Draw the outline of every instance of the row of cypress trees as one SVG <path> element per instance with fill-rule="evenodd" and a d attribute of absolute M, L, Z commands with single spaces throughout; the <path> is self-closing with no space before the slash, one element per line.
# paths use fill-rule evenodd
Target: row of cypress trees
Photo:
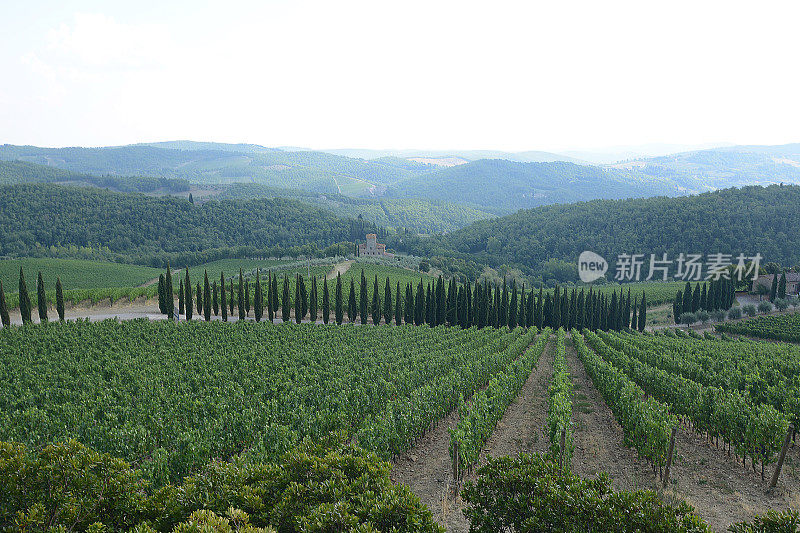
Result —
<path fill-rule="evenodd" d="M 398 281 L 393 289 L 389 276 L 385 280 L 382 291 L 377 275 L 373 279 L 370 299 L 367 279 L 362 269 L 358 289 L 352 277 L 346 299 L 341 274 L 337 277 L 332 296 L 327 279 L 322 279 L 321 320 L 326 324 L 332 320 L 338 324 L 348 322 L 427 325 L 434 327 L 440 325 L 468 327 L 553 327 L 603 329 L 644 329 L 646 322 L 646 296 L 632 301 L 630 291 L 625 295 L 622 290 L 608 294 L 582 289 L 563 290 L 558 286 L 553 293 L 526 291 L 524 285 L 519 289 L 516 283 L 497 285 L 488 282 L 458 285 L 453 278 L 448 283 L 441 277 L 426 284 L 421 279 L 416 286 L 409 282 L 403 289 Z M 206 271 L 203 285 L 197 284 L 194 294 L 188 271 L 179 283 L 178 312 L 191 320 L 195 304 L 197 313 L 210 321 L 212 312 L 226 322 L 237 308 L 239 321 L 249 315 L 252 301 L 255 321 L 277 319 L 287 322 L 293 318 L 298 324 L 308 317 L 315 321 L 319 318 L 319 283 L 316 277 L 312 277 L 309 290 L 302 275 L 297 273 L 292 297 L 288 275 L 284 275 L 279 289 L 278 276 L 269 271 L 265 289 L 262 285 L 260 270 L 256 274 L 252 299 L 250 293 L 251 282 L 245 278 L 240 268 L 238 286 L 228 283 L 227 290 L 225 275 L 221 272 L 219 285 L 215 282 L 210 285 Z M 160 277 L 159 300 L 162 312 L 170 316 L 175 311 L 172 296 L 171 273 L 169 269 Z"/>
<path fill-rule="evenodd" d="M 32 322 L 32 305 L 25 278 L 23 268 L 20 267 L 18 291 L 20 312 L 23 323 L 28 323 Z M 44 322 L 48 320 L 48 306 L 43 277 L 40 270 L 37 277 L 37 310 L 40 321 Z M 0 321 L 4 327 L 10 326 L 10 315 L 2 281 L 0 281 Z M 63 321 L 65 316 L 65 311 L 63 293 L 63 289 L 60 277 L 57 277 L 56 286 L 56 310 L 60 320 Z"/>
<path fill-rule="evenodd" d="M 673 301 L 673 316 L 677 319 L 682 313 L 695 313 L 700 310 L 711 311 L 719 310 L 728 311 L 735 302 L 735 282 L 731 279 L 720 278 L 709 282 L 697 282 L 692 289 L 691 283 L 687 281 L 683 291 L 678 290 Z"/>

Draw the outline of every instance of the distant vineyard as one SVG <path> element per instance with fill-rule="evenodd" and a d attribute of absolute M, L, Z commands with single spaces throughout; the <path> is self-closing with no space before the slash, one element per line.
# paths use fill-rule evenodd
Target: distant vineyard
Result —
<path fill-rule="evenodd" d="M 739 334 L 766 339 L 771 339 L 790 342 L 800 342 L 800 313 L 787 314 L 763 316 L 736 323 L 719 324 L 715 327 L 717 331 Z"/>

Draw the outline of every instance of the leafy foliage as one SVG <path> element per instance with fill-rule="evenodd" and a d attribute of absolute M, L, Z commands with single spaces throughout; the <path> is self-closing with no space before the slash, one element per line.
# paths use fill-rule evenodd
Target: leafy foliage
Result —
<path fill-rule="evenodd" d="M 137 470 L 121 459 L 95 451 L 72 440 L 34 449 L 16 443 L 0 442 L 0 485 L 5 488 L 0 495 L 0 528 L 11 532 L 68 531 L 172 531 L 176 533 L 207 531 L 247 533 L 313 531 L 419 531 L 439 533 L 442 529 L 433 520 L 431 514 L 406 487 L 394 485 L 389 478 L 390 466 L 375 456 L 335 441 L 318 444 L 305 443 L 273 463 L 249 462 L 240 458 L 229 462 L 217 461 L 205 464 L 178 484 L 153 489 Z"/>
<path fill-rule="evenodd" d="M 472 532 L 516 531 L 521 532 L 585 532 L 590 533 L 623 532 L 670 533 L 707 532 L 711 529 L 699 518 L 693 514 L 693 509 L 684 502 L 674 506 L 667 504 L 653 491 L 621 492 L 613 491 L 610 479 L 604 473 L 595 479 L 584 479 L 567 470 L 560 469 L 552 458 L 537 454 L 522 454 L 516 458 L 490 458 L 487 464 L 478 470 L 478 481 L 467 483 L 462 495 L 468 506 L 464 512 L 470 521 Z"/>

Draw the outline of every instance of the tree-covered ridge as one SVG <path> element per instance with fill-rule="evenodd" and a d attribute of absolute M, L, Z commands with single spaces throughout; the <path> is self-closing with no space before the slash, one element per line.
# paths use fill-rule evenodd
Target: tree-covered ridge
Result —
<path fill-rule="evenodd" d="M 321 248 L 339 242 L 361 240 L 366 232 L 378 232 L 376 225 L 359 220 L 339 218 L 327 211 L 292 200 L 279 198 L 269 199 L 209 201 L 201 205 L 171 196 L 153 197 L 137 194 L 121 194 L 100 190 L 42 184 L 38 185 L 16 185 L 0 187 L 0 255 L 32 255 L 43 248 L 72 246 L 101 248 L 133 258 L 162 253 L 193 252 L 207 252 L 214 249 L 241 246 L 265 249 L 279 246 L 285 248 L 312 244 Z"/>
<path fill-rule="evenodd" d="M 437 170 L 433 174 L 409 178 L 393 186 L 386 194 L 401 197 L 415 197 L 463 203 L 502 215 L 523 208 L 601 198 L 625 198 L 645 196 L 680 194 L 677 188 L 667 181 L 653 179 L 641 180 L 625 172 L 564 162 L 526 163 L 489 159 Z"/>
<path fill-rule="evenodd" d="M 607 166 L 611 168 L 631 170 L 644 177 L 655 177 L 674 181 L 691 190 L 700 191 L 746 185 L 764 185 L 784 183 L 800 184 L 800 144 L 789 144 L 777 146 L 736 146 L 686 152 L 657 157 L 629 161 Z"/>
<path fill-rule="evenodd" d="M 127 176 L 95 176 L 71 171 L 49 166 L 21 161 L 0 161 L 0 185 L 9 185 L 27 183 L 54 183 L 107 188 L 118 192 L 167 193 L 186 193 L 190 188 L 190 184 L 183 179 Z"/>
<path fill-rule="evenodd" d="M 765 260 L 794 266 L 800 259 L 800 187 L 795 186 L 753 187 L 735 188 L 686 197 L 615 200 L 599 200 L 566 205 L 555 205 L 520 211 L 505 217 L 477 222 L 468 227 L 446 236 L 424 240 L 407 237 L 395 247 L 407 249 L 418 255 L 450 255 L 495 264 L 516 264 L 535 272 L 552 259 L 574 263 L 582 251 L 591 249 L 613 264 L 619 254 L 629 253 L 656 254 L 668 253 L 668 258 L 675 260 L 680 253 L 724 253 L 753 255 L 760 252 Z"/>
<path fill-rule="evenodd" d="M 355 216 L 359 215 L 373 223 L 399 230 L 406 229 L 414 233 L 431 234 L 454 231 L 475 221 L 494 217 L 487 212 L 453 202 L 440 202 L 414 198 L 356 198 L 334 193 L 330 194 L 272 187 L 253 183 L 237 183 L 226 186 L 217 198 L 266 198 L 281 197 L 294 198 L 329 210 L 341 216 Z"/>
<path fill-rule="evenodd" d="M 178 178 L 199 183 L 259 182 L 269 185 L 327 192 L 340 192 L 353 195 L 373 194 L 373 187 L 382 187 L 428 170 L 415 165 L 412 171 L 407 162 L 401 164 L 391 160 L 376 162 L 350 158 L 321 152 L 249 151 L 239 152 L 228 149 L 201 149 L 181 150 L 144 145 L 98 148 L 43 148 L 31 146 L 1 145 L 0 160 L 17 160 L 57 167 L 75 172 L 99 175 L 136 175 L 165 178 Z"/>

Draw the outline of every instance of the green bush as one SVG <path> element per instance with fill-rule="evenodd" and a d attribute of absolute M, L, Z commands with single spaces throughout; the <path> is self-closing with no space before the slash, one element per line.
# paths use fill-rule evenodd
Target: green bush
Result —
<path fill-rule="evenodd" d="M 389 478 L 391 466 L 374 455 L 342 443 L 345 439 L 336 437 L 328 443 L 304 444 L 288 453 L 277 463 L 251 463 L 241 458 L 230 461 L 214 461 L 176 485 L 170 484 L 155 490 L 145 481 L 141 471 L 108 454 L 101 454 L 74 441 L 49 445 L 41 449 L 32 449 L 18 443 L 0 442 L 0 531 L 35 532 L 52 530 L 95 531 L 220 531 L 257 532 L 261 528 L 274 528 L 282 532 L 306 531 L 311 532 L 358 530 L 363 531 L 406 531 L 443 532 L 429 511 L 407 487 L 394 485 Z"/>
<path fill-rule="evenodd" d="M 471 532 L 515 531 L 520 532 L 636 532 L 659 533 L 703 532 L 710 531 L 709 527 L 693 513 L 693 509 L 684 502 L 674 506 L 665 504 L 654 491 L 615 492 L 608 477 L 604 474 L 595 479 L 583 479 L 569 471 L 561 471 L 549 456 L 538 454 L 521 454 L 517 459 L 503 457 L 491 460 L 478 471 L 478 481 L 466 483 L 462 496 L 468 506 L 464 512 L 471 523 Z"/>
<path fill-rule="evenodd" d="M 800 512 L 789 509 L 782 512 L 770 510 L 763 516 L 756 515 L 752 522 L 742 522 L 730 526 L 729 531 L 733 533 L 800 533 Z"/>

